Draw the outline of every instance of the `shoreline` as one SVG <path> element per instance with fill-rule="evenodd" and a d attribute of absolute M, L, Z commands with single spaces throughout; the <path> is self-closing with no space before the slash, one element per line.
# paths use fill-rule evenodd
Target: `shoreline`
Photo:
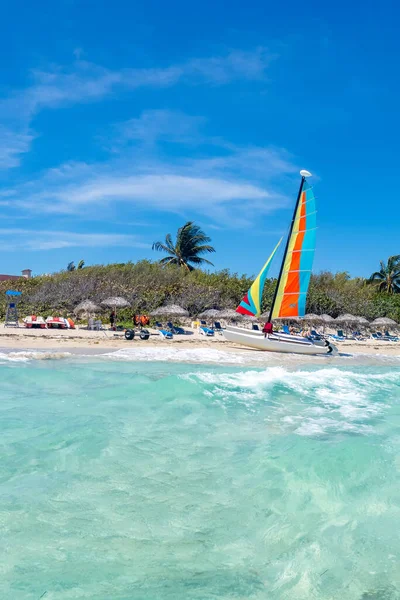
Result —
<path fill-rule="evenodd" d="M 221 364 L 243 364 L 258 366 L 275 366 L 293 364 L 321 364 L 321 357 L 265 352 L 228 342 L 222 336 L 217 334 L 213 337 L 205 337 L 193 330 L 187 335 L 177 335 L 171 340 L 164 340 L 154 329 L 149 340 L 142 340 L 138 337 L 131 341 L 125 340 L 123 332 L 102 331 L 72 330 L 29 330 L 22 328 L 12 330 L 0 328 L 0 352 L 4 355 L 16 354 L 16 360 L 25 353 L 38 353 L 38 357 L 30 356 L 25 358 L 63 358 L 61 354 L 93 356 L 115 355 L 115 359 L 178 362 L 185 362 Z M 330 364 L 335 366 L 350 358 L 361 364 L 368 362 L 381 364 L 383 360 L 391 360 L 396 367 L 396 359 L 400 358 L 400 342 L 378 342 L 373 339 L 362 342 L 349 341 L 336 344 L 340 355 L 328 358 Z"/>

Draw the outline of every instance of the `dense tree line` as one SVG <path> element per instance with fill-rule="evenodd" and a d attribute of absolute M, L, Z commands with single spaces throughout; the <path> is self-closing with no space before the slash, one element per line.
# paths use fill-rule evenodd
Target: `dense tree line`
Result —
<path fill-rule="evenodd" d="M 4 318 L 6 302 L 5 291 L 11 287 L 23 292 L 20 307 L 21 314 L 70 314 L 81 301 L 88 299 L 98 303 L 110 296 L 124 296 L 133 307 L 125 312 L 130 315 L 134 312 L 149 312 L 161 305 L 171 302 L 181 305 L 195 315 L 208 308 L 235 308 L 252 283 L 253 278 L 224 270 L 212 273 L 200 270 L 189 270 L 173 264 L 164 266 L 156 262 L 143 260 L 136 263 L 114 264 L 103 266 L 93 266 L 10 282 L 0 282 L 1 313 Z M 348 274 L 323 272 L 312 276 L 307 303 L 307 312 L 318 313 L 327 313 L 335 317 L 343 313 L 350 313 L 372 319 L 384 315 L 400 322 L 400 294 L 383 292 L 363 278 L 350 278 Z M 271 303 L 276 280 L 268 280 L 265 287 L 263 301 L 265 311 Z"/>

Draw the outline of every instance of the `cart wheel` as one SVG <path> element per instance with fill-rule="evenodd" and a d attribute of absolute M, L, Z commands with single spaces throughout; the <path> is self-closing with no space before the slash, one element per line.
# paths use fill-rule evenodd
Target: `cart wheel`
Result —
<path fill-rule="evenodd" d="M 134 330 L 130 329 L 127 329 L 125 332 L 125 339 L 128 340 L 133 340 L 135 336 L 135 334 Z"/>
<path fill-rule="evenodd" d="M 143 340 L 148 340 L 150 336 L 150 334 L 147 329 L 142 329 L 140 333 L 140 339 Z"/>

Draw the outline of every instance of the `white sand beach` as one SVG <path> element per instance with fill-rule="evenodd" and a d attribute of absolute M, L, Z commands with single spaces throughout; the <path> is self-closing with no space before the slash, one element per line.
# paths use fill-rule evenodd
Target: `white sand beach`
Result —
<path fill-rule="evenodd" d="M 205 348 L 222 349 L 226 352 L 236 352 L 244 349 L 243 347 L 226 341 L 221 334 L 217 334 L 213 337 L 205 337 L 197 331 L 187 327 L 188 335 L 175 335 L 172 340 L 166 340 L 161 337 L 157 330 L 151 329 L 151 338 L 144 342 L 137 337 L 131 341 L 126 340 L 123 332 L 103 331 L 89 331 L 85 329 L 65 330 L 43 329 L 7 328 L 0 326 L 0 349 L 8 350 L 12 349 L 19 350 L 31 349 L 44 350 L 49 349 L 63 351 L 86 349 L 90 348 L 106 352 L 110 350 L 134 348 L 167 347 L 173 347 L 177 349 L 196 348 Z M 400 356 L 400 342 L 390 342 L 368 339 L 360 342 L 346 341 L 337 343 L 339 352 L 351 354 L 374 354 L 390 356 Z"/>

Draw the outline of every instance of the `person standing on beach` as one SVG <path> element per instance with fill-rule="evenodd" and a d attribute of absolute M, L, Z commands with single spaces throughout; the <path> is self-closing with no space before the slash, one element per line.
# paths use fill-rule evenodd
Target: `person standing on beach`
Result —
<path fill-rule="evenodd" d="M 111 312 L 110 317 L 110 321 L 111 329 L 114 330 L 115 330 L 115 326 L 116 318 L 115 310 Z"/>
<path fill-rule="evenodd" d="M 264 332 L 264 337 L 266 337 L 273 333 L 273 324 L 270 322 L 266 322 L 262 330 L 263 334 Z"/>

